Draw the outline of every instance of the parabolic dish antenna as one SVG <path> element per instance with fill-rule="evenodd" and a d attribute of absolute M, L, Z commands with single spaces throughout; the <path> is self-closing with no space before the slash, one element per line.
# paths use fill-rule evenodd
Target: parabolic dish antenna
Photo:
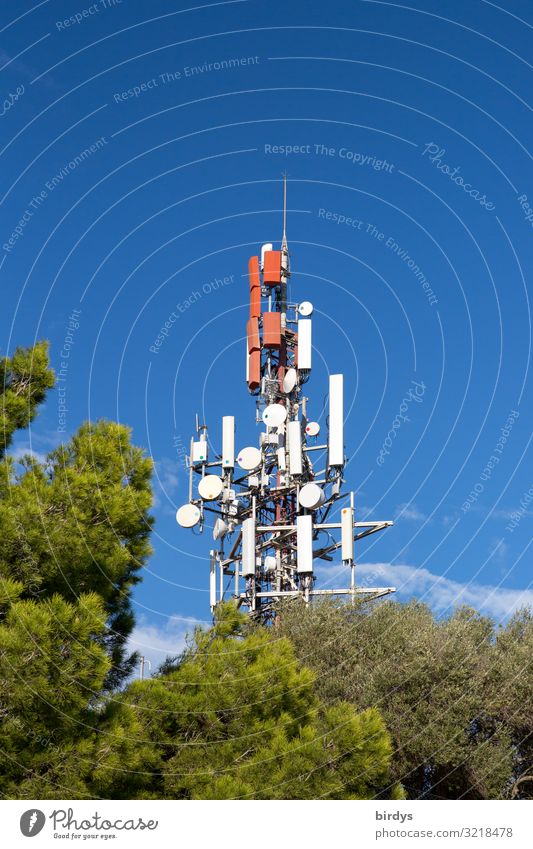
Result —
<path fill-rule="evenodd" d="M 195 504 L 185 504 L 178 509 L 176 513 L 176 520 L 181 527 L 188 528 L 194 527 L 200 521 L 200 510 Z"/>
<path fill-rule="evenodd" d="M 316 484 L 311 482 L 304 485 L 299 492 L 299 502 L 302 507 L 313 510 L 316 509 L 324 503 L 325 499 L 325 494 L 322 488 Z"/>
<path fill-rule="evenodd" d="M 213 500 L 217 498 L 221 495 L 223 488 L 223 481 L 218 475 L 207 475 L 201 479 L 198 485 L 198 491 L 203 500 Z"/>
<path fill-rule="evenodd" d="M 248 471 L 257 468 L 261 462 L 261 453 L 259 449 L 255 447 L 245 447 L 238 453 L 237 462 L 241 468 Z"/>
<path fill-rule="evenodd" d="M 265 424 L 270 427 L 277 427 L 284 423 L 287 417 L 287 409 L 281 404 L 270 404 L 264 409 L 262 417 Z"/>
<path fill-rule="evenodd" d="M 217 518 L 217 519 L 214 525 L 213 532 L 213 539 L 216 540 L 223 539 L 227 533 L 228 527 L 226 523 L 221 518 Z"/>
<path fill-rule="evenodd" d="M 294 388 L 296 384 L 297 380 L 297 371 L 293 368 L 289 368 L 286 373 L 283 380 L 283 392 L 288 395 Z"/>
<path fill-rule="evenodd" d="M 305 429 L 307 435 L 313 437 L 318 435 L 320 431 L 320 426 L 318 422 L 308 422 Z"/>
<path fill-rule="evenodd" d="M 310 316 L 313 312 L 313 308 L 314 310 L 313 304 L 309 301 L 304 301 L 299 305 L 298 310 L 299 314 L 305 317 Z"/>

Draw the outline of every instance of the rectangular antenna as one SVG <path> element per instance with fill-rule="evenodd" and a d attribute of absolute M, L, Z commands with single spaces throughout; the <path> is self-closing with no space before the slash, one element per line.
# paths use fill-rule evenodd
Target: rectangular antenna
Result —
<path fill-rule="evenodd" d="M 216 607 L 217 602 L 216 595 L 216 570 L 217 564 L 216 551 L 211 549 L 210 554 L 210 606 L 212 610 Z"/>
<path fill-rule="evenodd" d="M 291 475 L 302 475 L 302 442 L 301 421 L 297 420 L 288 422 L 288 434 L 289 460 L 289 470 Z"/>
<path fill-rule="evenodd" d="M 298 515 L 296 520 L 297 528 L 297 569 L 298 573 L 312 573 L 313 569 L 313 554 L 312 543 L 313 529 L 312 514 L 306 515 Z"/>
<path fill-rule="evenodd" d="M 243 521 L 242 526 L 242 572 L 243 576 L 247 577 L 255 575 L 256 568 L 255 527 L 255 520 L 252 516 Z"/>
<path fill-rule="evenodd" d="M 303 370 L 310 370 L 312 365 L 312 323 L 311 319 L 298 319 L 298 369 Z"/>
<path fill-rule="evenodd" d="M 329 419 L 328 466 L 342 466 L 344 463 L 344 427 L 343 374 L 337 374 L 329 376 Z"/>
<path fill-rule="evenodd" d="M 353 521 L 353 507 L 350 506 L 342 509 L 341 514 L 341 552 L 342 560 L 350 562 L 353 561 L 354 555 Z"/>
<path fill-rule="evenodd" d="M 235 464 L 235 421 L 234 416 L 224 416 L 222 420 L 222 465 L 223 469 L 233 469 Z"/>

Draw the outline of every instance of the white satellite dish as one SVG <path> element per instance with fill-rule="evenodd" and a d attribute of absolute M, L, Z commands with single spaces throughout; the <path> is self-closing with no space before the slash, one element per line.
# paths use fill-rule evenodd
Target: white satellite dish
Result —
<path fill-rule="evenodd" d="M 283 380 L 283 392 L 288 395 L 294 388 L 296 384 L 297 380 L 297 371 L 293 368 L 289 368 L 286 373 Z"/>
<path fill-rule="evenodd" d="M 228 531 L 228 527 L 226 523 L 221 518 L 217 518 L 217 519 L 214 525 L 213 532 L 213 540 L 223 539 Z"/>
<path fill-rule="evenodd" d="M 325 494 L 323 489 L 315 483 L 306 483 L 300 490 L 299 495 L 299 502 L 302 507 L 313 510 L 321 506 L 325 500 Z"/>
<path fill-rule="evenodd" d="M 176 513 L 176 520 L 181 527 L 190 528 L 196 525 L 200 519 L 200 510 L 195 504 L 185 504 L 178 509 Z"/>
<path fill-rule="evenodd" d="M 269 404 L 264 411 L 262 417 L 265 424 L 270 427 L 277 427 L 285 422 L 287 415 L 287 409 L 281 404 Z"/>
<path fill-rule="evenodd" d="M 317 436 L 320 431 L 320 426 L 318 422 L 311 421 L 307 423 L 305 430 L 307 435 L 313 437 Z"/>
<path fill-rule="evenodd" d="M 255 469 L 261 464 L 261 453 L 259 449 L 255 447 L 246 447 L 241 450 L 238 455 L 237 460 L 238 463 L 241 468 L 248 471 Z"/>
<path fill-rule="evenodd" d="M 219 497 L 223 490 L 223 481 L 218 475 L 207 475 L 201 479 L 198 485 L 198 491 L 203 500 L 213 500 Z"/>
<path fill-rule="evenodd" d="M 314 308 L 312 303 L 308 301 L 304 301 L 299 305 L 298 310 L 299 314 L 306 317 L 312 314 Z"/>

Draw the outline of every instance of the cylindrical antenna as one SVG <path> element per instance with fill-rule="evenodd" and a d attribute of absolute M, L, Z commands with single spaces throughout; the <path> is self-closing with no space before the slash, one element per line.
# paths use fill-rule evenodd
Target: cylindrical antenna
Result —
<path fill-rule="evenodd" d="M 283 234 L 281 248 L 281 263 L 282 269 L 280 299 L 280 310 L 282 315 L 286 315 L 287 309 L 287 282 L 289 274 L 289 254 L 286 233 L 287 203 L 287 173 L 283 172 Z M 284 317 L 282 320 L 285 321 Z"/>
<path fill-rule="evenodd" d="M 282 247 L 282 251 L 287 252 L 288 250 L 286 234 L 286 225 L 287 203 L 287 176 L 286 172 L 283 173 L 284 187 L 283 214 L 283 230 Z"/>

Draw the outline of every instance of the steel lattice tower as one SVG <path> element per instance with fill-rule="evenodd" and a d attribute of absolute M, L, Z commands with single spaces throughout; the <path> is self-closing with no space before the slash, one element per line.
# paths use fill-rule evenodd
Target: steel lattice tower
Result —
<path fill-rule="evenodd" d="M 213 537 L 219 547 L 210 551 L 210 600 L 212 611 L 221 600 L 233 597 L 253 614 L 267 621 L 273 616 L 276 599 L 301 596 L 307 603 L 317 595 L 343 595 L 373 599 L 394 592 L 394 587 L 357 587 L 354 542 L 392 525 L 392 521 L 355 521 L 354 493 L 342 493 L 345 464 L 343 374 L 330 375 L 326 442 L 319 444 L 320 425 L 308 417 L 308 398 L 302 393 L 312 368 L 312 304 L 308 301 L 293 303 L 288 301 L 290 262 L 286 231 L 286 181 L 284 177 L 283 235 L 280 250 L 274 250 L 272 244 L 263 244 L 259 256 L 250 257 L 248 268 L 250 311 L 246 329 L 246 380 L 250 393 L 256 397 L 256 422 L 263 424 L 258 447 L 248 446 L 235 453 L 235 417 L 222 416 L 222 453 L 209 460 L 207 425 L 196 422 L 196 438 L 192 438 L 189 459 L 189 502 L 178 509 L 176 519 L 182 527 L 203 529 L 208 514 L 214 517 Z M 318 588 L 314 568 L 315 561 L 332 561 L 339 548 L 342 564 L 349 569 L 350 585 L 340 589 Z M 338 502 L 342 502 L 339 521 L 330 521 L 330 514 Z"/>

